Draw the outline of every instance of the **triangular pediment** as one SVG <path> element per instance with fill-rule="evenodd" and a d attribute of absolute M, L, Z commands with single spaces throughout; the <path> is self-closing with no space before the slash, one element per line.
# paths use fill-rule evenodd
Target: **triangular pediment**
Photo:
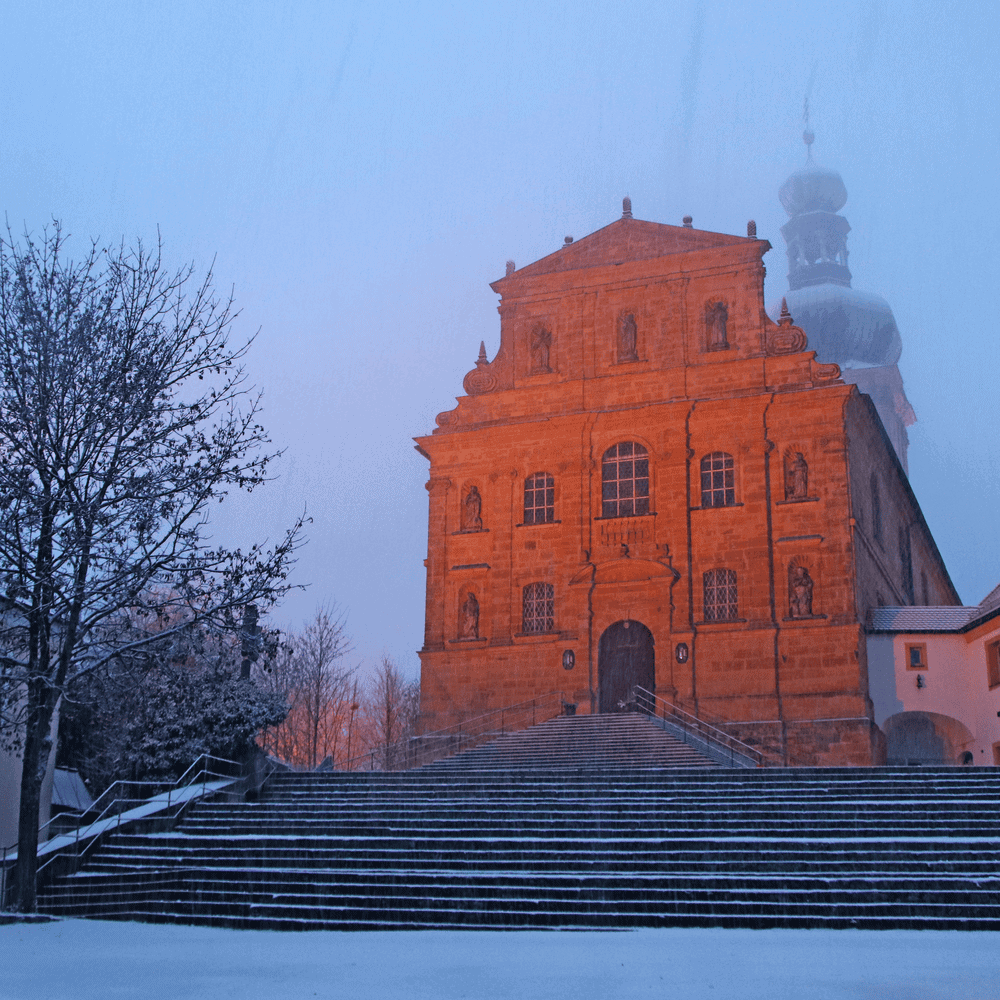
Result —
<path fill-rule="evenodd" d="M 755 238 L 737 236 L 627 218 L 622 218 L 580 239 L 492 284 L 494 289 L 507 280 L 572 270 L 620 264 L 626 262 L 646 260 L 671 255 L 736 245 Z"/>

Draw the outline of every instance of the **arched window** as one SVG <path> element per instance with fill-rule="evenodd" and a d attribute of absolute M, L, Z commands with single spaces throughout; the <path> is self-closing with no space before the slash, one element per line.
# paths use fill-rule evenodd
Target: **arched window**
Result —
<path fill-rule="evenodd" d="M 701 458 L 701 507 L 718 507 L 735 505 L 734 470 L 734 463 L 731 455 L 723 452 L 714 452 Z"/>
<path fill-rule="evenodd" d="M 704 601 L 704 621 L 734 620 L 738 618 L 738 602 L 737 579 L 735 571 L 728 569 L 714 569 L 703 573 Z"/>
<path fill-rule="evenodd" d="M 554 588 L 552 584 L 537 582 L 526 585 L 523 589 L 522 633 L 534 633 L 551 632 L 554 628 Z"/>
<path fill-rule="evenodd" d="M 632 442 L 623 442 L 613 446 L 604 453 L 602 464 L 602 516 L 607 518 L 649 514 L 649 468 L 648 453 L 642 445 Z"/>
<path fill-rule="evenodd" d="M 539 472 L 528 477 L 524 484 L 524 505 L 523 524 L 547 523 L 554 521 L 554 478 L 546 472 Z"/>

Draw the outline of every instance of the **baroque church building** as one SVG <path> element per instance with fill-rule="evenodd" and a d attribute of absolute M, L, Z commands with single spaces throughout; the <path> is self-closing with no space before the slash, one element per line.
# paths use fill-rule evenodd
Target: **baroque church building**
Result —
<path fill-rule="evenodd" d="M 422 725 L 425 732 L 559 690 L 582 713 L 621 711 L 636 686 L 731 732 L 775 747 L 791 765 L 871 765 L 885 762 L 886 751 L 869 692 L 865 622 L 870 607 L 916 603 L 957 606 L 960 602 L 904 474 L 906 409 L 889 432 L 859 378 L 846 381 L 838 364 L 812 350 L 788 308 L 774 322 L 765 311 L 763 255 L 770 247 L 750 223 L 745 237 L 637 220 L 626 198 L 620 219 L 534 263 L 508 272 L 491 286 L 500 296 L 501 345 L 491 362 L 483 348 L 455 408 L 438 415 L 434 432 L 416 441 L 430 464 L 425 643 L 420 653 Z M 862 367 L 895 370 L 896 342 L 883 329 L 877 347 L 861 358 Z M 796 228 L 823 184 L 816 182 L 791 207 Z M 892 371 L 875 373 L 888 387 L 879 401 L 900 411 Z M 826 198 L 822 226 L 843 231 L 835 199 Z M 831 270 L 821 254 L 795 246 L 803 266 Z"/>

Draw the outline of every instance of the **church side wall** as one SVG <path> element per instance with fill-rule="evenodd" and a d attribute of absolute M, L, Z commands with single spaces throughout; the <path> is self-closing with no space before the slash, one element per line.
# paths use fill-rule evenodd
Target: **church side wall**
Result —
<path fill-rule="evenodd" d="M 857 567 L 856 588 L 857 616 L 863 622 L 870 607 L 924 605 L 957 605 L 961 603 L 871 399 L 865 395 L 853 392 L 844 403 L 844 425 L 849 447 L 850 493 Z"/>

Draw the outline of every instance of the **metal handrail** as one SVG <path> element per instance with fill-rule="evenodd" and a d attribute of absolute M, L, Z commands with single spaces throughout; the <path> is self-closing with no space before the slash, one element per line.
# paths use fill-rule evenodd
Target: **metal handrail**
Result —
<path fill-rule="evenodd" d="M 702 742 L 720 762 L 728 762 L 730 766 L 764 766 L 764 753 L 732 736 L 721 729 L 691 714 L 640 686 L 633 689 L 633 699 L 640 710 L 647 714 L 673 724 L 685 734 Z"/>
<path fill-rule="evenodd" d="M 46 847 L 59 838 L 73 836 L 72 849 L 55 851 L 36 869 L 36 879 L 57 859 L 71 858 L 78 861 L 81 855 L 81 838 L 84 842 L 83 854 L 109 830 L 109 826 L 91 836 L 81 837 L 81 832 L 99 825 L 104 820 L 118 818 L 113 831 L 120 830 L 124 815 L 129 809 L 141 804 L 151 802 L 166 791 L 166 803 L 159 813 L 168 812 L 179 803 L 180 809 L 218 789 L 206 789 L 211 779 L 235 781 L 243 768 L 236 762 L 204 753 L 192 763 L 180 777 L 171 782 L 156 782 L 119 780 L 110 785 L 85 811 L 58 813 L 38 829 L 40 833 L 56 821 L 65 823 L 68 817 L 76 820 L 75 829 L 62 831 L 44 840 L 39 838 L 38 855 L 46 854 Z M 6 905 L 8 883 L 9 857 L 19 846 L 15 843 L 0 849 L 0 910 Z M 202 786 L 200 794 L 184 796 L 172 802 L 174 794 L 199 782 Z M 136 786 L 146 790 L 142 796 L 122 795 L 121 791 Z M 214 762 L 230 770 L 229 774 L 214 770 L 209 765 Z M 94 815 L 100 804 L 106 797 L 108 802 Z M 125 818 L 126 824 L 144 817 Z"/>
<path fill-rule="evenodd" d="M 563 713 L 567 704 L 564 692 L 555 691 L 527 701 L 506 706 L 429 733 L 411 737 L 387 746 L 374 748 L 340 763 L 334 769 L 340 771 L 365 770 L 399 771 L 418 767 L 473 748 L 479 744 L 551 719 Z M 354 767 L 359 763 L 367 763 L 368 767 Z"/>

